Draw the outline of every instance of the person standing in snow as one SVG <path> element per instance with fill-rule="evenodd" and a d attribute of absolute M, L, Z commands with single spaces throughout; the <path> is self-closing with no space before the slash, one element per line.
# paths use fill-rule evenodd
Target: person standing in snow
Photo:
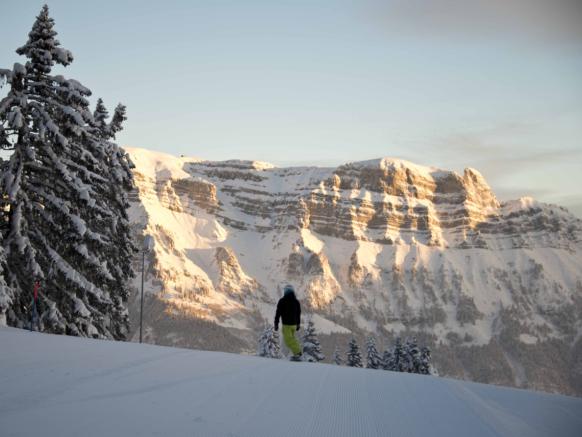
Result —
<path fill-rule="evenodd" d="M 282 321 L 282 329 L 284 341 L 286 345 L 293 353 L 292 360 L 300 361 L 302 353 L 301 346 L 294 333 L 300 329 L 300 325 L 301 307 L 299 302 L 296 297 L 294 289 L 292 285 L 286 285 L 284 288 L 284 295 L 278 302 L 275 316 L 274 327 L 275 331 L 278 331 L 279 323 L 280 318 Z"/>

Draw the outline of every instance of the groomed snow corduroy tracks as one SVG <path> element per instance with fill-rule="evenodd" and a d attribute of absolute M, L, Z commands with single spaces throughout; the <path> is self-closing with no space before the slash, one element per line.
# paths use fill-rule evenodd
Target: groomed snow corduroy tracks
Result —
<path fill-rule="evenodd" d="M 78 436 L 149 435 L 320 437 L 358 436 L 578 436 L 582 434 L 582 399 L 471 383 L 442 378 L 305 363 L 296 363 L 222 353 L 194 351 L 161 347 L 47 335 L 8 328 L 0 328 L 0 432 L 1 436 Z"/>

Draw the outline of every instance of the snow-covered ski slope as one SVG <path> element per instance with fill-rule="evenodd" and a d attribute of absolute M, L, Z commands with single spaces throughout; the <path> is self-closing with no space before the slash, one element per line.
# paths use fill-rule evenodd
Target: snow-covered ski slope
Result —
<path fill-rule="evenodd" d="M 322 364 L 298 363 L 238 355 L 40 334 L 9 328 L 0 328 L 0 436 L 253 436 L 331 437 L 404 436 L 582 436 L 582 399 L 459 381 L 450 379 L 363 369 L 354 369 Z"/>

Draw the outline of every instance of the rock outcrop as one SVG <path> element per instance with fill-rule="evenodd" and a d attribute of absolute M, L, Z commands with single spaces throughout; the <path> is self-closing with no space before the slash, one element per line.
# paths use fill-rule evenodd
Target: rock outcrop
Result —
<path fill-rule="evenodd" d="M 209 162 L 191 158 L 178 158 L 138 149 L 128 149 L 134 161 L 137 185 L 132 212 L 137 233 L 149 232 L 156 241 L 147 288 L 149 296 L 166 308 L 167 317 L 194 317 L 227 329 L 238 340 L 232 350 L 252 352 L 255 329 L 273 316 L 273 307 L 285 283 L 294 284 L 307 312 L 317 315 L 324 348 L 344 347 L 342 334 L 377 335 L 385 343 L 397 335 L 415 334 L 433 346 L 435 361 L 442 374 L 488 382 L 582 394 L 582 370 L 575 364 L 582 354 L 582 222 L 559 206 L 540 203 L 528 198 L 500 203 L 479 171 L 467 168 L 462 174 L 386 158 L 342 165 L 336 168 L 279 168 L 257 161 Z M 159 332 L 157 338 L 179 338 L 183 333 Z M 169 324 L 152 321 L 151 330 Z"/>

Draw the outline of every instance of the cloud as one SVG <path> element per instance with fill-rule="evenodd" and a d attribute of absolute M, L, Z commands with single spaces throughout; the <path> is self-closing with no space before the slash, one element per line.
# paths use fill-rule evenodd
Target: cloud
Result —
<path fill-rule="evenodd" d="M 564 205 L 571 213 L 575 215 L 579 218 L 582 218 L 582 196 L 577 203 L 568 204 L 564 204 Z"/>
<path fill-rule="evenodd" d="M 582 216 L 582 195 L 577 188 L 582 183 L 581 174 L 582 166 L 577 166 L 582 160 L 582 147 L 573 148 L 561 147 L 547 148 L 531 146 L 532 134 L 536 136 L 538 123 L 530 123 L 509 122 L 480 129 L 457 133 L 438 139 L 430 149 L 425 149 L 425 153 L 419 161 L 427 161 L 445 168 L 454 168 L 459 171 L 466 167 L 473 167 L 482 173 L 500 200 L 508 200 L 529 196 L 541 201 L 564 206 L 578 216 Z"/>
<path fill-rule="evenodd" d="M 537 123 L 529 122 L 509 122 L 482 129 L 454 133 L 436 141 L 431 151 L 432 159 L 441 165 L 452 166 L 474 167 L 480 171 L 488 178 L 497 179 L 510 174 L 514 175 L 519 172 L 530 172 L 535 168 L 541 165 L 548 166 L 582 160 L 582 147 L 570 148 L 549 145 L 545 148 L 538 148 L 531 146 L 531 135 L 539 132 Z"/>
<path fill-rule="evenodd" d="M 550 203 L 558 204 L 558 205 L 566 207 L 571 213 L 582 219 L 582 194 L 577 195 L 557 195 L 547 200 Z"/>
<path fill-rule="evenodd" d="M 376 20 L 380 20 L 383 27 L 394 34 L 407 34 L 431 36 L 486 38 L 495 37 L 533 43 L 567 43 L 582 44 L 582 1 L 576 0 L 397 0 L 373 1 L 372 11 Z"/>
<path fill-rule="evenodd" d="M 523 197 L 531 197 L 538 200 L 544 198 L 555 196 L 555 191 L 549 189 L 537 187 L 525 186 L 516 187 L 515 185 L 510 187 L 499 187 L 495 190 L 495 194 L 498 199 L 502 200 L 506 200 L 517 199 Z"/>
<path fill-rule="evenodd" d="M 549 167 L 547 166 L 558 165 L 569 162 L 569 160 L 578 160 L 582 159 L 582 150 L 545 150 L 530 152 L 518 150 L 514 147 L 505 148 L 500 145 L 494 145 L 482 150 L 489 152 L 479 156 L 467 157 L 467 162 L 471 162 L 470 166 L 475 167 L 492 179 L 498 179 L 510 175 L 514 176 L 517 173 L 522 173 L 531 172 L 540 166 Z"/>

